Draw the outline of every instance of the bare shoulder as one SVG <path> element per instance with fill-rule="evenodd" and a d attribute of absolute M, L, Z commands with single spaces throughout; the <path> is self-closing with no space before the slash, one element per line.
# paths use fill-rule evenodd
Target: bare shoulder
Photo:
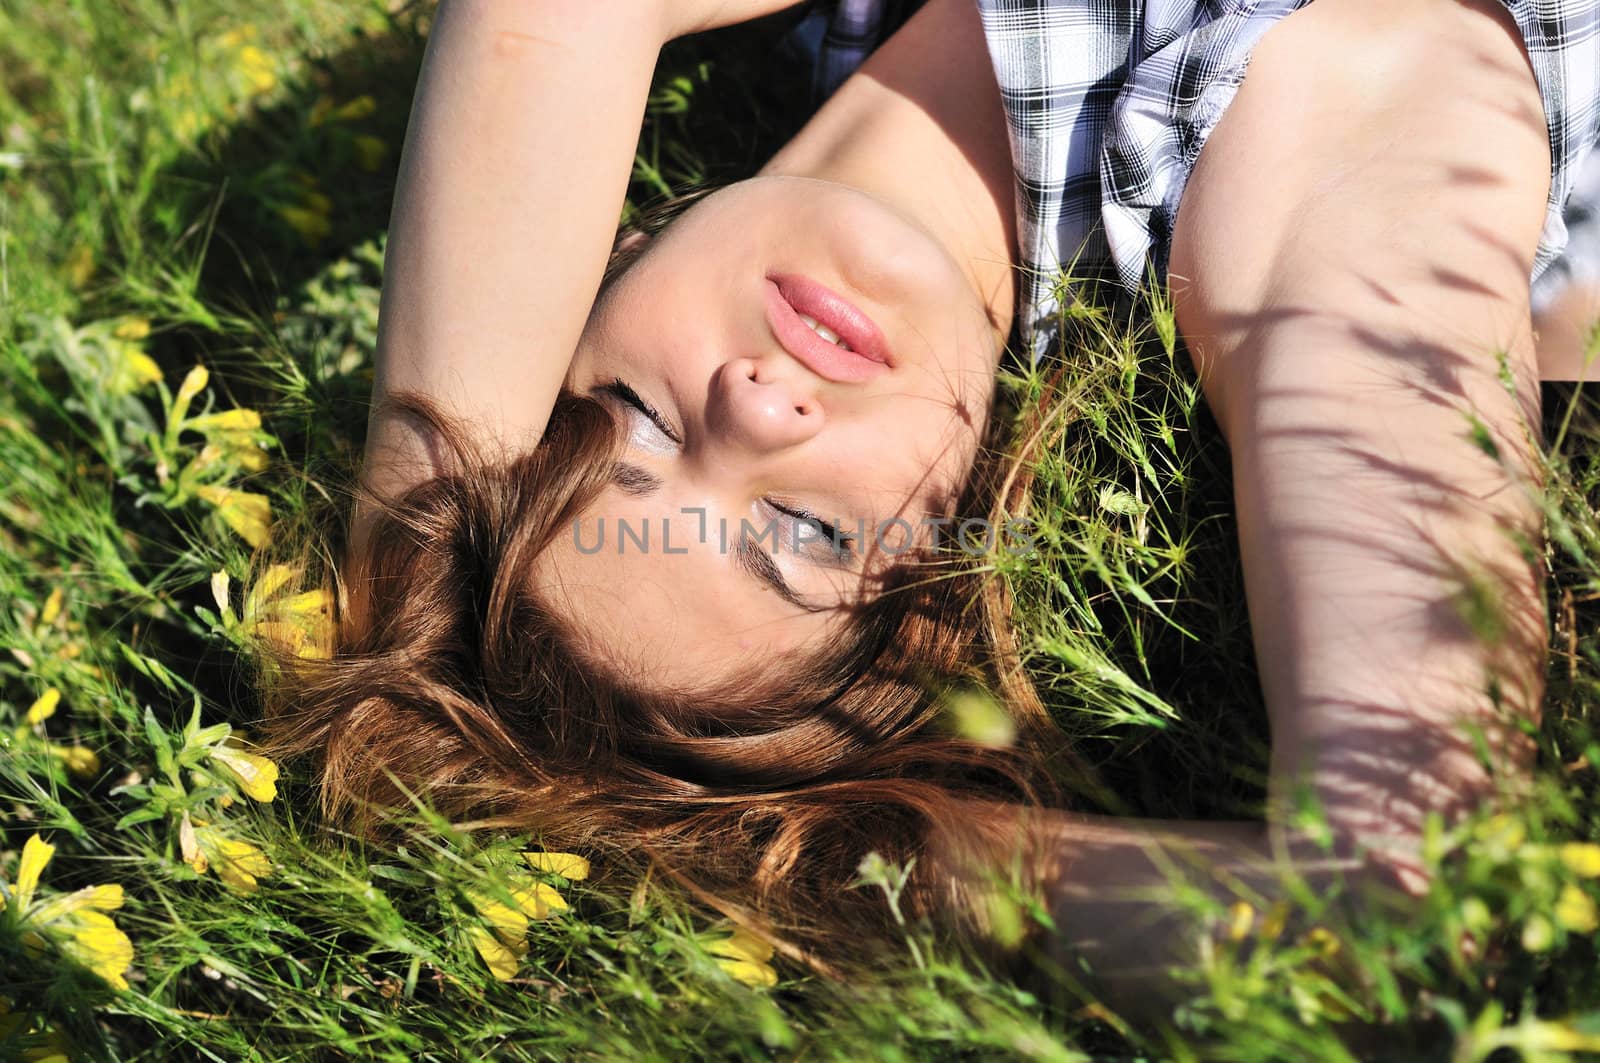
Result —
<path fill-rule="evenodd" d="M 1208 140 L 1186 187 L 1174 229 L 1169 274 L 1185 336 L 1223 351 L 1243 339 L 1242 329 L 1268 306 L 1325 306 L 1347 314 L 1368 303 L 1380 314 L 1401 306 L 1401 290 L 1454 275 L 1500 293 L 1526 313 L 1528 277 L 1542 224 L 1550 177 L 1550 150 L 1538 88 L 1514 22 L 1496 0 L 1318 0 L 1275 25 L 1258 44 L 1236 97 Z"/>

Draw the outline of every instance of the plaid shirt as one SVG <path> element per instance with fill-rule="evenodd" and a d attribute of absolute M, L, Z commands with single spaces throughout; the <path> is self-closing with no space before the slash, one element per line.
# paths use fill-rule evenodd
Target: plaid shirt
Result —
<path fill-rule="evenodd" d="M 1109 269 L 1124 288 L 1135 292 L 1150 275 L 1164 279 L 1169 236 L 1185 184 L 1202 148 L 1243 80 L 1251 51 L 1271 26 L 1311 0 L 976 0 L 1006 110 L 1015 171 L 1020 263 L 1018 331 L 1035 356 L 1046 348 L 1057 311 L 1060 272 Z M 1584 172 L 1600 130 L 1600 0 L 1502 0 L 1519 26 L 1544 101 L 1553 161 L 1546 218 L 1531 279 L 1536 308 L 1576 277 L 1600 277 L 1600 154 Z M 872 18 L 894 0 L 839 0 L 841 60 L 860 62 L 885 24 Z M 835 85 L 849 70 L 835 64 L 827 76 Z M 872 27 L 863 37 L 847 27 Z"/>

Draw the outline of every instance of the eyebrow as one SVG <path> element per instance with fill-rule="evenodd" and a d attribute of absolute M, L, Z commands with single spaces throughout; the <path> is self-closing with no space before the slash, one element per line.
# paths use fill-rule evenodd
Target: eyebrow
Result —
<path fill-rule="evenodd" d="M 823 612 L 825 607 L 809 604 L 802 599 L 785 579 L 772 557 L 741 534 L 735 545 L 734 557 L 738 566 L 773 590 L 785 601 L 810 613 Z"/>
<path fill-rule="evenodd" d="M 640 466 L 627 462 L 614 462 L 611 478 L 613 483 L 626 494 L 635 497 L 645 497 L 659 490 L 663 485 L 661 478 Z"/>
<path fill-rule="evenodd" d="M 823 612 L 825 608 L 805 602 L 787 581 L 771 556 L 745 538 L 742 533 L 735 544 L 734 555 L 736 566 L 774 591 L 785 601 L 809 613 Z M 634 497 L 645 497 L 663 488 L 662 478 L 634 463 L 619 461 L 613 465 L 612 480 L 620 490 Z"/>

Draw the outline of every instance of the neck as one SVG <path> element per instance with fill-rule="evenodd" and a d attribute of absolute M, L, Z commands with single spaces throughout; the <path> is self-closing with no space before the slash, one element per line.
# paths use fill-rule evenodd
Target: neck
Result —
<path fill-rule="evenodd" d="M 975 5 L 969 0 L 932 0 L 863 66 L 762 170 L 762 175 L 807 177 L 839 182 L 872 195 L 917 221 L 949 250 L 986 306 L 996 332 L 996 355 L 1009 334 L 1014 311 L 1016 237 L 1011 163 L 1004 113 Z"/>

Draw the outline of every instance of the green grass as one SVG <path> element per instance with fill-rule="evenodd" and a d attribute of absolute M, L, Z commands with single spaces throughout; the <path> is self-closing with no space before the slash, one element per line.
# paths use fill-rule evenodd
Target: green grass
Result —
<path fill-rule="evenodd" d="M 1183 979 L 1189 995 L 1164 1022 L 1131 1028 L 1078 992 L 1075 972 L 1026 955 L 1002 973 L 916 924 L 878 974 L 838 985 L 778 959 L 779 985 L 754 989 L 729 978 L 712 953 L 727 928 L 659 885 L 547 878 L 571 907 L 530 927 L 514 981 L 495 980 L 467 937 L 484 919 L 468 888 L 527 881 L 505 870 L 531 839 L 463 833 L 421 814 L 404 844 L 373 851 L 310 822 L 311 793 L 291 769 L 270 804 L 238 796 L 212 745 L 224 724 L 248 730 L 256 707 L 235 649 L 241 623 L 219 615 L 211 577 L 230 572 L 237 614 L 251 548 L 197 488 L 224 484 L 268 499 L 280 538 L 338 521 L 365 418 L 391 176 L 424 37 L 424 13 L 332 0 L 82 0 L 0 6 L 0 626 L 0 873 L 13 882 L 24 841 L 37 831 L 59 850 L 43 873 L 44 895 L 115 882 L 126 900 L 112 915 L 135 951 L 121 992 L 50 941 L 40 950 L 0 913 L 0 1059 L 64 1038 L 72 1058 L 573 1058 L 1345 1058 L 1381 1049 L 1397 1058 L 1551 1058 L 1600 1047 L 1600 969 L 1583 914 L 1595 887 L 1555 846 L 1596 836 L 1597 746 L 1588 717 L 1600 698 L 1600 413 L 1591 395 L 1549 390 L 1551 670 L 1536 791 L 1514 811 L 1434 838 L 1437 886 L 1420 910 L 1339 922 L 1331 898 L 1292 894 L 1290 909 L 1194 907 L 1222 943 Z M 1050 708 L 1100 772 L 1099 806 L 1140 815 L 1245 817 L 1259 809 L 1268 754 L 1234 542 L 1228 458 L 1161 310 L 1138 315 L 1077 305 L 1065 390 L 1046 388 L 1045 370 L 1009 380 L 1017 405 L 1054 411 L 1032 496 L 1044 520 L 1035 557 L 995 559 L 1012 585 L 1026 658 Z M 630 202 L 747 172 L 799 122 L 800 73 L 774 73 L 769 25 L 675 46 L 664 58 Z M 184 814 L 271 861 L 253 892 L 183 860 Z M 211 371 L 188 414 L 257 409 L 262 426 L 173 431 L 179 384 L 197 363 Z M 28 708 L 49 688 L 62 694 L 54 715 L 28 724 Z M 893 892 L 890 868 L 865 888 Z"/>

